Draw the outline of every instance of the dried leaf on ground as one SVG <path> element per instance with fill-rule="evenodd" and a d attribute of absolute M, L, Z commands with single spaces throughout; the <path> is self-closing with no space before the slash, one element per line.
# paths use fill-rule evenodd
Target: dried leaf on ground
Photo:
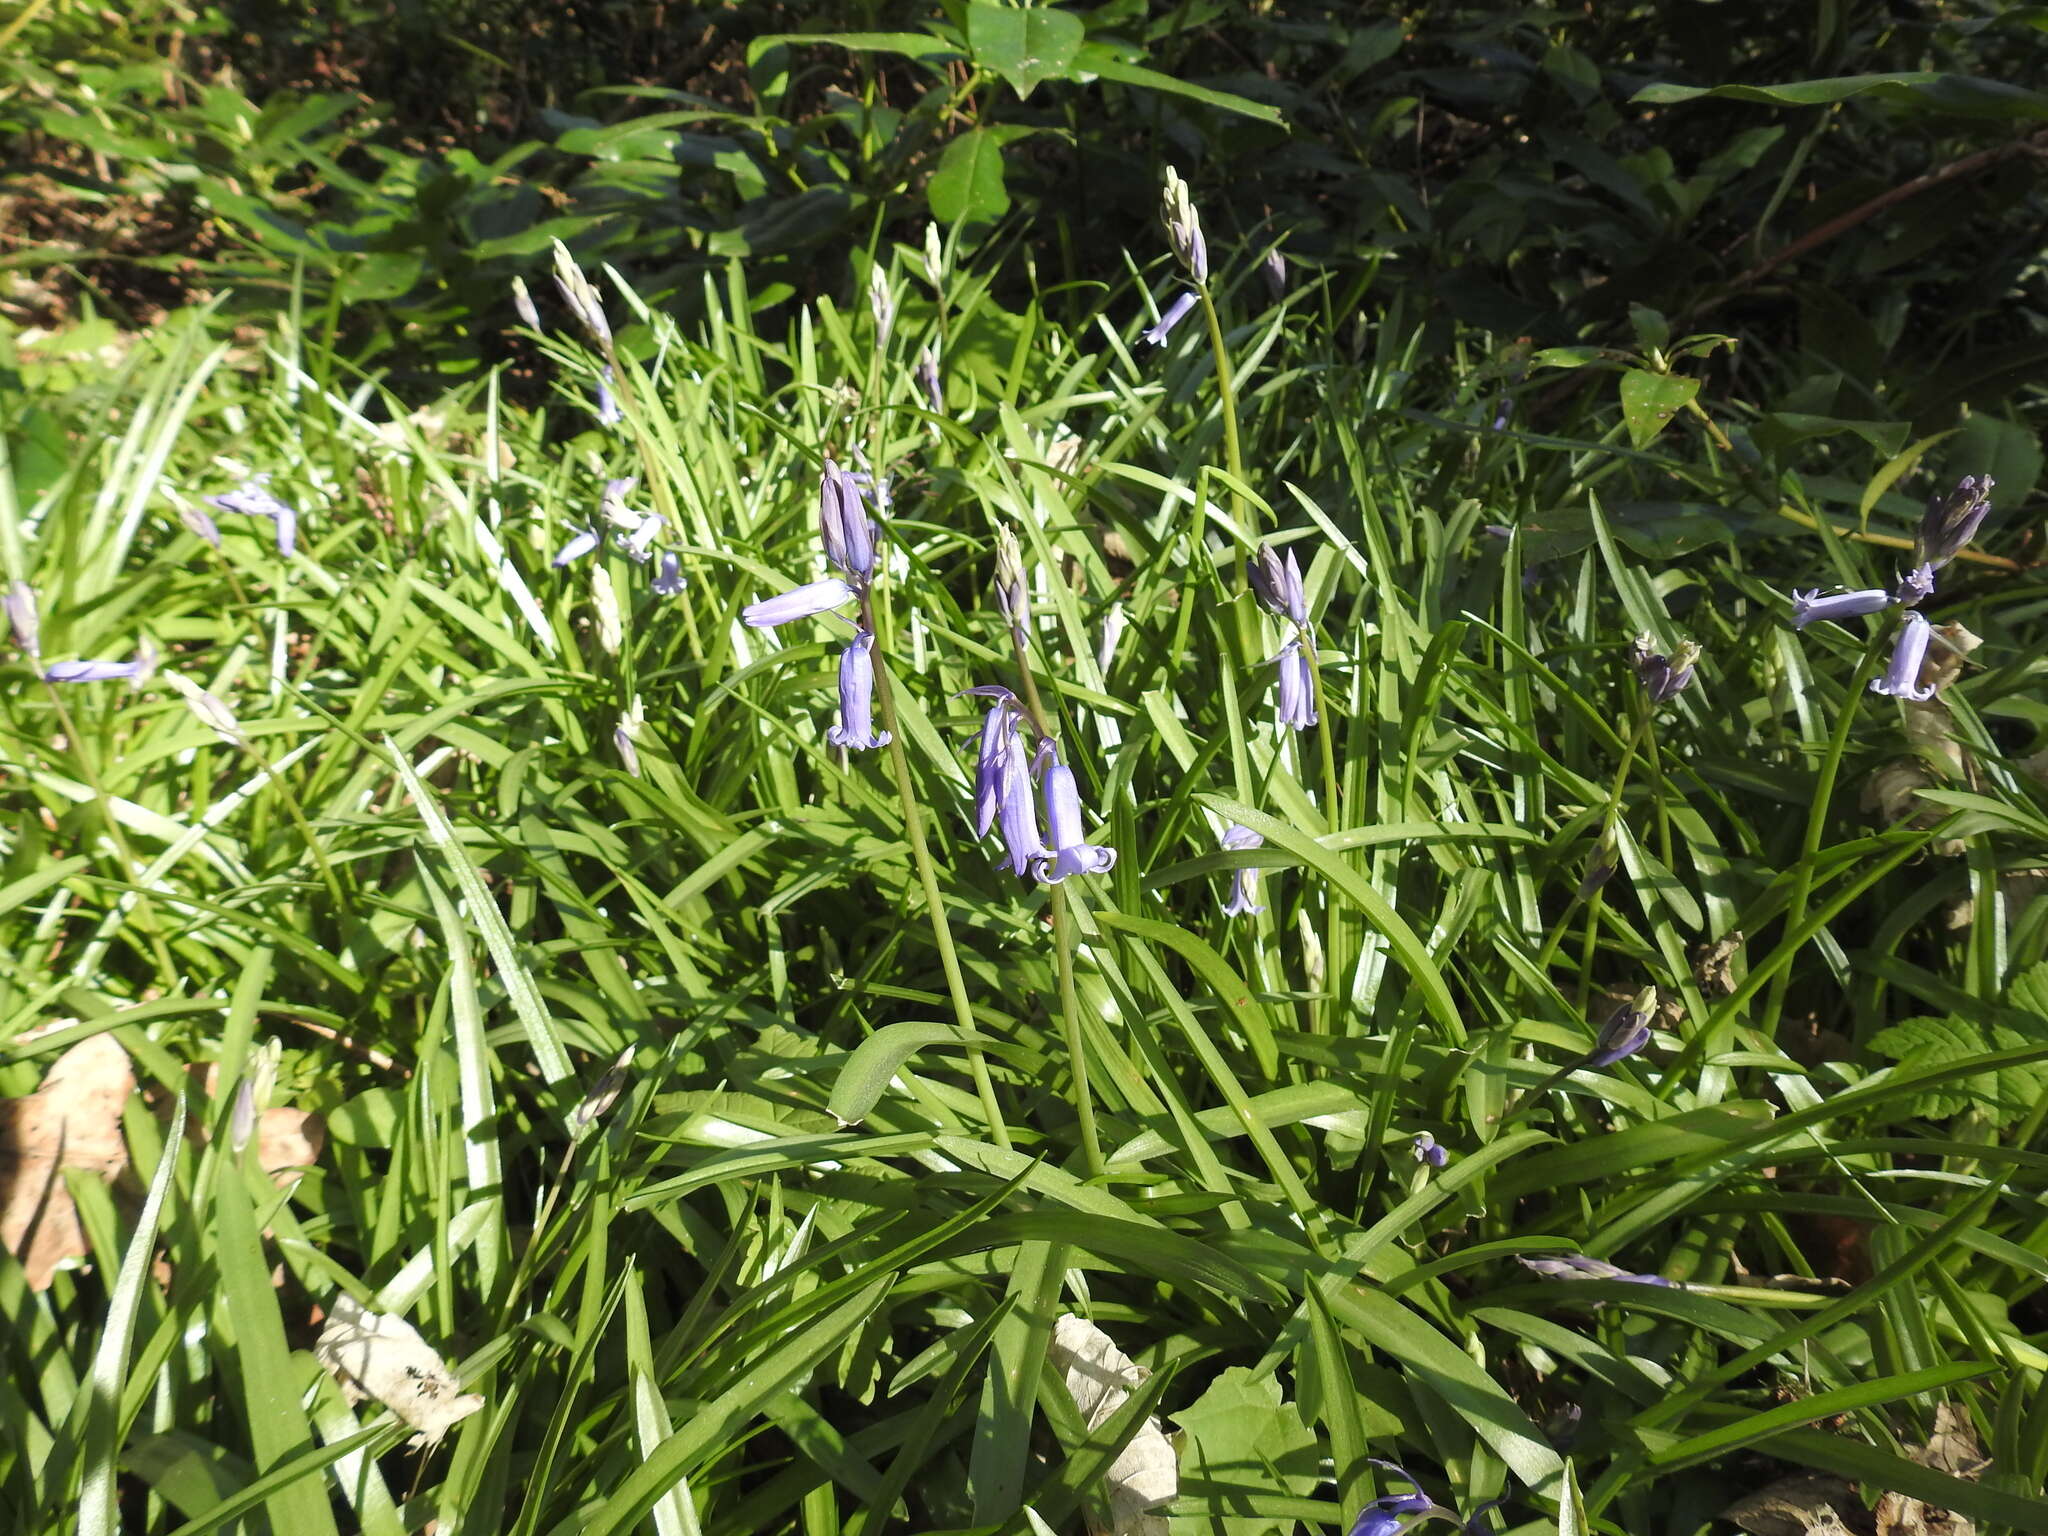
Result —
<path fill-rule="evenodd" d="M 369 1396 L 389 1408 L 404 1422 L 420 1432 L 408 1444 L 415 1446 L 436 1444 L 454 1425 L 485 1406 L 483 1395 L 461 1393 L 460 1385 L 439 1354 L 401 1317 L 369 1311 L 345 1293 L 339 1295 L 314 1348 L 315 1356 L 338 1379 L 350 1403 Z"/>
<path fill-rule="evenodd" d="M 1988 1463 L 1967 1412 L 1946 1401 L 1937 1408 L 1933 1432 L 1925 1446 L 1907 1449 L 1909 1459 L 1936 1470 L 1973 1481 Z M 1873 1510 L 1878 1536 L 1974 1536 L 1975 1524 L 1963 1516 L 1897 1492 L 1885 1492 Z"/>
<path fill-rule="evenodd" d="M 125 1168 L 128 1158 L 121 1127 L 121 1110 L 137 1085 L 127 1054 L 110 1034 L 86 1038 L 57 1057 L 37 1091 L 24 1098 L 0 1101 L 0 1242 L 19 1259 L 34 1290 L 47 1289 L 56 1270 L 70 1260 L 87 1257 L 90 1250 L 61 1169 L 84 1168 L 109 1181 Z"/>
<path fill-rule="evenodd" d="M 1840 1478 L 1819 1474 L 1803 1473 L 1782 1478 L 1735 1502 L 1722 1511 L 1721 1516 L 1752 1536 L 1848 1536 L 1859 1527 L 1869 1529 L 1853 1486 Z M 1847 1523 L 1855 1518 L 1857 1526 Z"/>
<path fill-rule="evenodd" d="M 1047 1356 L 1059 1371 L 1085 1426 L 1092 1432 L 1116 1413 L 1148 1374 L 1117 1349 L 1106 1333 L 1087 1320 L 1070 1314 L 1057 1319 Z M 1169 1521 L 1158 1509 L 1178 1494 L 1178 1461 L 1157 1417 L 1150 1417 L 1103 1476 L 1111 1518 L 1108 1536 L 1167 1536 Z"/>

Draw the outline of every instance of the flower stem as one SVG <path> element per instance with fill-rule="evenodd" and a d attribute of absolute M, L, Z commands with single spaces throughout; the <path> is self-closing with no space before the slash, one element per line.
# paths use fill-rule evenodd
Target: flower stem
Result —
<path fill-rule="evenodd" d="M 891 674 L 882 656 L 875 657 L 876 702 L 889 735 L 888 751 L 904 817 L 905 832 L 923 891 L 946 984 L 989 1136 L 998 1147 L 1009 1148 L 1009 1130 L 999 1107 L 985 1057 L 975 1038 L 975 1025 L 945 913 L 937 877 L 924 834 L 921 815 L 913 789 L 901 725 L 894 704 Z M 872 632 L 873 616 L 864 602 L 864 615 Z"/>
<path fill-rule="evenodd" d="M 1236 487 L 1246 482 L 1239 429 L 1234 378 L 1218 310 L 1207 281 L 1196 286 L 1210 341 L 1224 435 L 1226 468 L 1235 483 L 1231 492 L 1234 517 L 1242 535 L 1235 548 L 1233 589 L 1242 588 L 1246 542 L 1255 542 L 1261 530 L 1246 523 L 1251 508 Z"/>
<path fill-rule="evenodd" d="M 1334 753 L 1335 726 L 1322 674 L 1320 656 L 1312 635 L 1306 635 L 1312 696 L 1317 716 L 1324 819 L 1329 833 L 1340 831 L 1338 784 Z M 1329 1018 L 1339 1006 L 1337 991 L 1339 969 L 1345 953 L 1340 947 L 1342 939 L 1342 910 L 1333 893 L 1326 891 L 1325 976 L 1324 995 L 1318 999 L 1311 1016 L 1312 1033 L 1328 1033 Z"/>
<path fill-rule="evenodd" d="M 1084 1168 L 1090 1182 L 1102 1178 L 1104 1167 L 1091 1098 L 1073 964 L 1074 925 L 1068 905 L 1069 899 L 1065 883 L 1052 885 L 1052 909 L 1058 965 L 1063 1034 L 1073 1084 L 1074 1104 L 1080 1127 Z"/>

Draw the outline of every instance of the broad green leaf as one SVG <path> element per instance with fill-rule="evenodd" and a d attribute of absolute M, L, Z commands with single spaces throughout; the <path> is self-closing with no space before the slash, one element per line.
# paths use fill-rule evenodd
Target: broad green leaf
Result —
<path fill-rule="evenodd" d="M 1067 78 L 1087 33 L 1082 18 L 1045 4 L 1019 8 L 998 4 L 990 0 L 970 0 L 966 14 L 966 35 L 974 65 L 998 74 L 1024 99 L 1044 80 Z"/>
<path fill-rule="evenodd" d="M 1700 386 L 1697 379 L 1630 368 L 1623 373 L 1620 384 L 1621 410 L 1634 447 L 1645 448 L 1697 394 Z"/>

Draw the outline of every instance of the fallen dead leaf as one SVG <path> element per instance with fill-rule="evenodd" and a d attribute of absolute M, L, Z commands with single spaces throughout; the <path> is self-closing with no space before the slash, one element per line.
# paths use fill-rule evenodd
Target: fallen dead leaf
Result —
<path fill-rule="evenodd" d="M 440 1356 L 408 1323 L 396 1315 L 371 1312 L 345 1293 L 339 1295 L 313 1349 L 317 1360 L 338 1378 L 345 1396 L 352 1404 L 369 1396 L 392 1410 L 404 1422 L 420 1432 L 408 1444 L 414 1447 L 435 1445 L 452 1426 L 485 1406 L 482 1394 L 462 1394 L 459 1383 Z"/>
<path fill-rule="evenodd" d="M 103 1033 L 81 1041 L 56 1058 L 38 1090 L 24 1098 L 0 1101 L 0 1242 L 19 1259 L 34 1290 L 47 1289 L 56 1270 L 70 1261 L 87 1257 L 91 1252 L 61 1170 L 68 1167 L 86 1169 L 109 1181 L 127 1166 L 128 1154 L 121 1127 L 121 1111 L 137 1084 L 127 1054 L 111 1036 Z"/>
<path fill-rule="evenodd" d="M 1988 1464 L 1967 1412 L 1946 1401 L 1937 1407 L 1934 1429 L 1926 1445 L 1906 1450 L 1910 1460 L 1960 1478 L 1974 1480 Z M 1878 1536 L 1974 1536 L 1975 1524 L 1966 1517 L 1896 1492 L 1885 1492 L 1873 1509 Z"/>
<path fill-rule="evenodd" d="M 1100 1328 L 1085 1319 L 1069 1314 L 1056 1320 L 1047 1359 L 1058 1368 L 1085 1426 L 1092 1431 L 1114 1415 L 1148 1374 L 1123 1354 Z M 1108 1536 L 1166 1536 L 1170 1522 L 1158 1508 L 1178 1496 L 1178 1459 L 1157 1417 L 1150 1417 L 1103 1476 L 1111 1518 Z"/>
<path fill-rule="evenodd" d="M 1804 1473 L 1785 1477 L 1729 1505 L 1720 1515 L 1752 1536 L 1849 1536 L 1857 1528 L 1848 1523 L 1849 1517 L 1868 1530 L 1854 1487 L 1841 1479 L 1820 1474 Z"/>

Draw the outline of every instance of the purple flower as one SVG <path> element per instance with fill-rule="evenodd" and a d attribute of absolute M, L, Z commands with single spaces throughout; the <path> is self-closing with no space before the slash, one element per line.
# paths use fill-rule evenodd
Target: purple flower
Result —
<path fill-rule="evenodd" d="M 1033 860 L 1047 851 L 1040 833 L 1028 759 L 1019 728 L 1021 712 L 1014 694 L 1005 688 L 990 686 L 969 691 L 996 699 L 988 712 L 980 736 L 974 795 L 976 837 L 985 838 L 992 826 L 999 826 L 1009 866 L 1019 877 L 1027 873 Z"/>
<path fill-rule="evenodd" d="M 1970 543 L 1990 511 L 1990 493 L 1995 483 L 1990 476 L 1964 476 L 1950 493 L 1931 497 L 1917 534 L 1914 553 L 1915 564 L 1945 565 Z"/>
<path fill-rule="evenodd" d="M 1307 626 L 1308 618 L 1302 573 L 1295 554 L 1290 550 L 1284 557 L 1270 545 L 1262 544 L 1250 565 L 1249 580 L 1257 598 L 1274 616 L 1288 619 L 1298 626 Z"/>
<path fill-rule="evenodd" d="M 1804 593 L 1793 591 L 1791 623 L 1795 629 L 1803 629 L 1807 624 L 1817 621 L 1841 621 L 1878 612 L 1894 603 L 1893 595 L 1881 589 L 1860 589 L 1822 597 L 1817 590 Z"/>
<path fill-rule="evenodd" d="M 1401 1516 L 1445 1513 L 1421 1489 L 1419 1482 L 1397 1464 L 1373 1458 L 1370 1464 L 1383 1468 L 1411 1485 L 1412 1493 L 1386 1493 L 1368 1504 L 1351 1528 L 1350 1536 L 1396 1536 L 1403 1528 Z"/>
<path fill-rule="evenodd" d="M 596 387 L 595 407 L 599 424 L 606 426 L 617 425 L 623 418 L 623 414 L 609 386 L 613 376 L 611 367 L 607 365 L 603 368 L 601 377 Z"/>
<path fill-rule="evenodd" d="M 1261 263 L 1261 272 L 1273 300 L 1277 302 L 1285 296 L 1288 283 L 1288 265 L 1281 251 L 1277 247 L 1268 253 Z"/>
<path fill-rule="evenodd" d="M 34 589 L 26 583 L 18 581 L 11 584 L 0 604 L 4 608 L 9 625 L 18 648 L 31 657 L 40 657 L 40 626 L 38 606 Z"/>
<path fill-rule="evenodd" d="M 1155 324 L 1142 333 L 1141 340 L 1150 345 L 1163 345 L 1173 330 L 1197 303 L 1197 296 L 1190 291 L 1181 293 L 1160 317 Z"/>
<path fill-rule="evenodd" d="M 1428 1163 L 1432 1168 L 1441 1169 L 1447 1164 L 1449 1156 L 1448 1150 L 1436 1142 L 1432 1134 L 1426 1131 L 1415 1135 L 1411 1145 L 1415 1161 Z"/>
<path fill-rule="evenodd" d="M 1587 857 L 1581 879 L 1576 890 L 1577 899 L 1585 900 L 1607 883 L 1618 870 L 1620 865 L 1618 849 L 1611 832 L 1604 832 Z"/>
<path fill-rule="evenodd" d="M 271 473 L 263 472 L 247 478 L 241 485 L 229 491 L 203 498 L 224 512 L 267 517 L 274 521 L 276 546 L 281 555 L 290 556 L 294 548 L 298 515 L 295 509 L 275 496 L 266 488 Z"/>
<path fill-rule="evenodd" d="M 1655 988 L 1645 988 L 1633 999 L 1617 1008 L 1598 1032 L 1594 1051 L 1587 1059 L 1586 1065 L 1596 1067 L 1609 1065 L 1642 1050 L 1651 1038 L 1649 1019 L 1656 1004 Z"/>
<path fill-rule="evenodd" d="M 640 517 L 625 506 L 625 499 L 637 485 L 637 476 L 627 476 L 608 480 L 601 494 L 600 515 L 608 523 L 616 527 L 629 529 L 637 526 Z"/>
<path fill-rule="evenodd" d="M 1318 717 L 1313 704 L 1313 686 L 1309 661 L 1299 641 L 1290 640 L 1278 654 L 1277 724 L 1281 727 L 1303 730 L 1316 724 Z"/>
<path fill-rule="evenodd" d="M 1077 873 L 1106 873 L 1114 864 L 1118 855 L 1114 848 L 1093 846 L 1087 842 L 1078 792 L 1072 770 L 1058 759 L 1056 749 L 1044 777 L 1042 792 L 1051 847 L 1032 859 L 1032 875 L 1042 883 L 1056 884 Z"/>
<path fill-rule="evenodd" d="M 1885 677 L 1871 680 L 1870 689 L 1876 693 L 1914 701 L 1925 701 L 1937 692 L 1932 683 L 1922 687 L 1918 681 L 1931 637 L 1931 626 L 1919 612 L 1908 610 L 1895 644 Z"/>
<path fill-rule="evenodd" d="M 653 540 L 665 525 L 665 520 L 658 514 L 651 513 L 642 518 L 635 529 L 622 543 L 623 550 L 634 561 L 645 564 L 651 557 Z"/>
<path fill-rule="evenodd" d="M 1258 914 L 1267 909 L 1256 902 L 1256 881 L 1258 870 L 1252 866 L 1234 870 L 1230 894 L 1221 911 L 1228 916 Z M 1254 849 L 1263 846 L 1263 836 L 1250 828 L 1232 822 L 1221 834 L 1220 843 L 1225 850 L 1236 851 Z"/>
<path fill-rule="evenodd" d="M 1916 607 L 1932 595 L 1935 588 L 1935 566 L 1922 563 L 1909 572 L 1901 573 L 1892 595 L 1892 602 L 1907 608 Z"/>
<path fill-rule="evenodd" d="M 644 710 L 641 697 L 635 694 L 629 707 L 617 720 L 613 735 L 614 745 L 628 773 L 637 778 L 642 775 L 637 749 L 637 740 L 644 725 Z"/>
<path fill-rule="evenodd" d="M 798 587 L 772 598 L 761 600 L 742 610 L 742 621 L 753 627 L 766 628 L 821 614 L 842 606 L 854 598 L 855 592 L 844 579 L 830 576 Z"/>
<path fill-rule="evenodd" d="M 653 591 L 658 595 L 667 597 L 678 595 L 685 589 L 687 582 L 680 570 L 679 556 L 673 552 L 667 552 L 662 555 L 657 574 L 651 583 Z"/>
<path fill-rule="evenodd" d="M 43 680 L 50 683 L 68 684 L 114 680 L 127 680 L 139 683 L 145 682 L 154 674 L 159 658 L 156 647 L 145 638 L 138 646 L 135 656 L 125 663 L 102 660 L 80 660 L 56 663 L 43 672 Z"/>
<path fill-rule="evenodd" d="M 862 587 L 871 578 L 875 563 L 874 532 L 865 501 L 855 476 L 843 470 L 829 457 L 824 461 L 819 497 L 821 537 L 828 559 Z"/>
<path fill-rule="evenodd" d="M 179 512 L 181 522 L 186 529 L 217 550 L 221 547 L 221 538 L 214 520 L 200 508 L 181 505 Z"/>
<path fill-rule="evenodd" d="M 1505 430 L 1511 420 L 1513 409 L 1513 397 L 1504 391 L 1499 398 L 1495 415 L 1491 425 L 1491 431 L 1498 432 Z"/>
<path fill-rule="evenodd" d="M 935 414 L 944 414 L 945 401 L 937 353 L 931 346 L 925 346 L 922 351 L 915 374 L 917 381 L 924 389 L 931 411 Z"/>
<path fill-rule="evenodd" d="M 1652 637 L 1645 632 L 1635 639 L 1631 661 L 1652 705 L 1666 702 L 1690 685 L 1694 678 L 1696 663 L 1701 653 L 1699 645 L 1689 641 L 1679 644 L 1669 657 L 1654 652 Z"/>
<path fill-rule="evenodd" d="M 872 652 L 874 635 L 863 628 L 843 650 L 839 674 L 840 724 L 827 731 L 827 739 L 832 745 L 849 749 L 868 749 L 886 746 L 892 738 L 888 731 L 875 731 L 872 715 L 875 680 Z"/>
<path fill-rule="evenodd" d="M 514 307 L 518 318 L 532 330 L 539 331 L 543 326 L 529 291 L 521 278 L 515 276 L 511 283 Z"/>
<path fill-rule="evenodd" d="M 1663 1276 L 1626 1272 L 1616 1265 L 1581 1254 L 1566 1254 L 1533 1258 L 1519 1258 L 1518 1262 L 1544 1278 L 1567 1280 L 1600 1279 L 1668 1287 L 1673 1287 L 1674 1283 Z"/>
<path fill-rule="evenodd" d="M 552 565 L 559 569 L 588 554 L 597 548 L 601 538 L 593 529 L 584 529 L 576 532 L 551 561 Z"/>

